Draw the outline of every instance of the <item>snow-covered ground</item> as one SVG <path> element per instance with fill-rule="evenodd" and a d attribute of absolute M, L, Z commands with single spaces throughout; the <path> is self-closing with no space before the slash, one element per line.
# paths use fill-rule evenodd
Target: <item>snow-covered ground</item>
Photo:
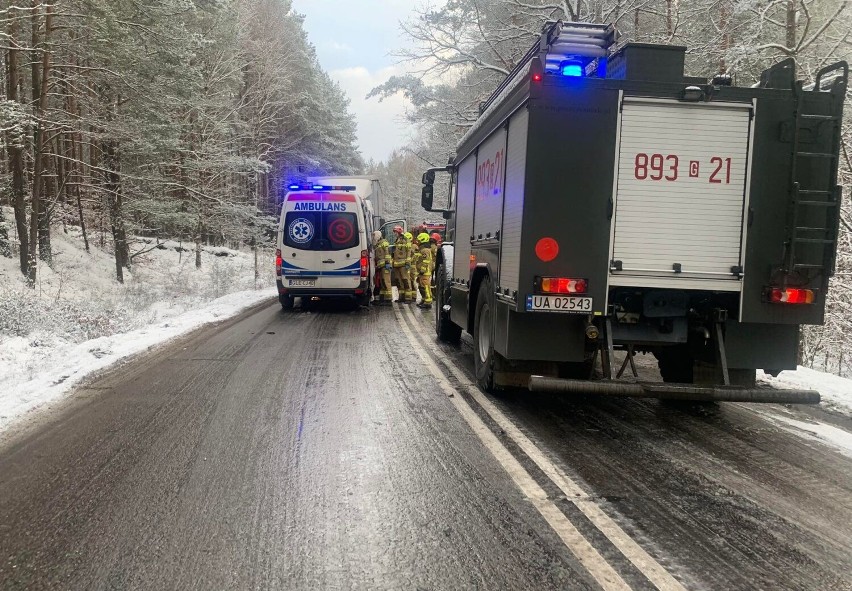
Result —
<path fill-rule="evenodd" d="M 800 365 L 796 371 L 782 371 L 777 378 L 758 372 L 759 380 L 776 388 L 799 389 L 811 389 L 820 392 L 822 399 L 821 407 L 852 418 L 852 380 L 817 371 Z"/>
<path fill-rule="evenodd" d="M 112 254 L 99 249 L 97 237 L 92 238 L 91 253 L 86 253 L 78 230 L 71 227 L 67 235 L 55 229 L 52 239 L 54 258 L 53 269 L 41 263 L 35 290 L 27 288 L 18 269 L 18 260 L 0 257 L 0 432 L 27 413 L 61 397 L 85 376 L 207 323 L 223 320 L 256 303 L 275 296 L 272 253 L 260 254 L 261 279 L 255 282 L 253 253 L 220 248 L 204 248 L 201 269 L 195 269 L 194 246 L 169 242 L 135 258 L 123 285 L 116 282 Z M 130 251 L 135 252 L 148 247 L 138 242 Z"/>

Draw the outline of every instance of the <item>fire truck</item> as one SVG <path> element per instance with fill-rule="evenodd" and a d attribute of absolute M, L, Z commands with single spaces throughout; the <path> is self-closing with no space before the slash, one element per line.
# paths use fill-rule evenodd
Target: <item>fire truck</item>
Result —
<path fill-rule="evenodd" d="M 448 220 L 447 241 L 437 256 L 436 331 L 441 340 L 458 343 L 464 330 L 472 335 L 476 378 L 482 390 L 521 385 L 532 390 L 700 400 L 818 402 L 819 394 L 812 391 L 776 391 L 755 386 L 756 368 L 773 374 L 796 367 L 801 325 L 823 323 L 829 279 L 834 272 L 841 198 L 837 177 L 843 104 L 849 69 L 845 61 L 824 67 L 807 86 L 796 78 L 794 61 L 787 59 L 764 71 L 754 87 L 736 87 L 728 75 L 702 79 L 684 75 L 685 46 L 619 42 L 617 31 L 609 25 L 551 22 L 521 61 L 480 108 L 480 116 L 461 141 L 449 166 L 424 172 L 422 206 Z M 663 383 L 639 382 L 633 356 L 641 352 L 655 355 Z M 438 172 L 450 173 L 448 205 L 442 209 L 433 206 L 435 179 Z M 635 378 L 618 380 L 629 371 Z"/>

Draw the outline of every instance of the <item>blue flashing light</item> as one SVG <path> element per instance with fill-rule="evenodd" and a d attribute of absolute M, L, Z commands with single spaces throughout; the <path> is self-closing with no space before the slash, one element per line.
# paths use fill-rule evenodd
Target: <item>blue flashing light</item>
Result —
<path fill-rule="evenodd" d="M 288 186 L 289 191 L 290 190 L 298 190 L 302 187 L 298 184 L 292 184 Z"/>
<path fill-rule="evenodd" d="M 574 62 L 569 62 L 561 65 L 561 75 L 568 77 L 583 77 L 585 73 L 583 67 L 580 63 Z"/>
<path fill-rule="evenodd" d="M 327 190 L 331 188 L 332 187 L 328 187 L 321 185 L 316 184 L 311 187 L 314 190 Z"/>

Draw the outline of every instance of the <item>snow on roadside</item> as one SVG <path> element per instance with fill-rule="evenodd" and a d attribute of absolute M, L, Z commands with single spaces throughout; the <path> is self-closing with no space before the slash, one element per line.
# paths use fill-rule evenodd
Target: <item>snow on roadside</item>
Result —
<path fill-rule="evenodd" d="M 254 253 L 222 247 L 203 247 L 201 269 L 195 267 L 195 254 L 178 242 L 167 241 L 158 245 L 149 239 L 136 238 L 130 252 L 138 253 L 122 285 L 115 280 L 114 260 L 107 239 L 102 250 L 97 234 L 90 235 L 91 252 L 86 252 L 78 228 L 68 226 L 68 233 L 56 229 L 52 235 L 53 265 L 40 264 L 36 289 L 27 288 L 18 267 L 18 258 L 0 257 L 0 434 L 27 413 L 66 394 L 87 375 L 103 369 L 128 356 L 139 353 L 207 323 L 225 319 L 258 302 L 275 296 L 272 253 L 260 253 L 261 278 L 254 278 Z"/>
<path fill-rule="evenodd" d="M 787 415 L 763 410 L 756 410 L 762 417 L 787 432 L 807 440 L 816 442 L 833 447 L 846 456 L 852 457 L 852 433 L 838 427 L 819 421 L 797 419 Z"/>
<path fill-rule="evenodd" d="M 124 358 L 144 351 L 206 324 L 223 320 L 236 315 L 245 308 L 274 297 L 277 292 L 273 289 L 237 292 L 220 298 L 200 308 L 148 327 L 89 340 L 76 344 L 58 340 L 33 347 L 31 339 L 23 337 L 4 339 L 0 348 L 0 430 L 4 430 L 26 413 L 60 397 L 86 376 L 110 366 Z"/>
<path fill-rule="evenodd" d="M 776 378 L 758 371 L 758 380 L 775 388 L 792 389 L 811 389 L 820 392 L 822 399 L 821 406 L 826 409 L 852 418 L 852 380 L 825 373 L 801 366 L 795 371 L 784 371 Z"/>

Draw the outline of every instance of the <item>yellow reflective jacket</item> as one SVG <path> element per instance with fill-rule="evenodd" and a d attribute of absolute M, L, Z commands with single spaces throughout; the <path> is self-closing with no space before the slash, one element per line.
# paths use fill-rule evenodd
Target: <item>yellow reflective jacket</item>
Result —
<path fill-rule="evenodd" d="M 421 246 L 419 253 L 418 264 L 418 272 L 422 275 L 432 275 L 434 260 L 432 250 L 428 244 L 426 244 Z"/>
<path fill-rule="evenodd" d="M 390 253 L 390 246 L 387 240 L 382 239 L 376 244 L 374 253 L 376 266 L 378 268 L 384 267 L 387 264 L 393 263 Z"/>
<path fill-rule="evenodd" d="M 411 253 L 409 244 L 403 236 L 399 236 L 395 242 L 393 256 L 393 267 L 403 267 L 407 264 L 410 264 L 411 258 Z"/>

